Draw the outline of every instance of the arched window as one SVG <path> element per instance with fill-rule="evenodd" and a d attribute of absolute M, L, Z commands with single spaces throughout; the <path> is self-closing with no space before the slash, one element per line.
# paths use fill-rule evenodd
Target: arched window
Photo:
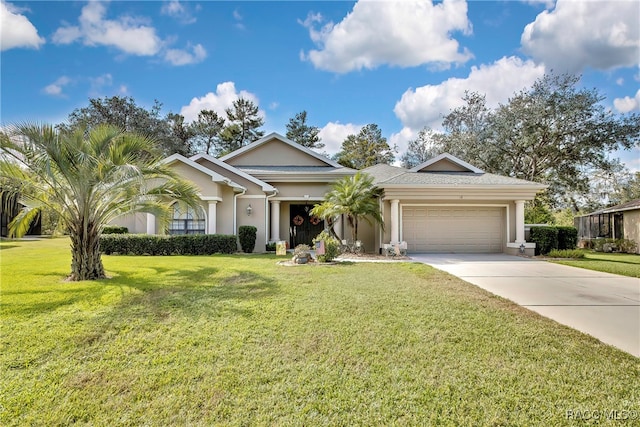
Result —
<path fill-rule="evenodd" d="M 205 234 L 205 217 L 204 212 L 201 207 L 196 211 L 190 207 L 182 207 L 177 203 L 173 205 L 173 213 L 172 220 L 169 227 L 169 234 L 173 235 L 184 234 Z"/>

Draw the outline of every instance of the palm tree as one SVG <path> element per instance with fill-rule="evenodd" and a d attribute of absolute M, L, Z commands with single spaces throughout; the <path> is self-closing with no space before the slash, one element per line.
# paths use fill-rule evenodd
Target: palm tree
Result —
<path fill-rule="evenodd" d="M 52 125 L 23 124 L 8 127 L 0 135 L 0 173 L 3 188 L 12 188 L 20 193 L 20 202 L 24 207 L 9 225 L 11 235 L 19 237 L 25 234 L 31 223 L 44 208 L 57 213 L 71 240 L 72 263 L 69 279 L 73 281 L 100 279 L 106 277 L 100 254 L 99 238 L 104 226 L 117 217 L 136 212 L 146 212 L 155 214 L 161 224 L 168 224 L 171 204 L 177 201 L 190 206 L 196 206 L 198 199 L 195 186 L 178 178 L 167 165 L 163 164 L 153 141 L 139 135 L 124 132 L 110 125 L 102 125 L 87 131 L 81 129 L 71 132 L 58 132 Z"/>
<path fill-rule="evenodd" d="M 373 224 L 372 219 L 381 224 L 383 224 L 382 216 L 379 208 L 378 199 L 380 191 L 373 183 L 373 177 L 365 173 L 359 172 L 352 176 L 344 177 L 333 184 L 331 191 L 326 194 L 324 202 L 314 208 L 321 217 L 325 218 L 329 217 L 334 218 L 342 214 L 346 215 L 347 221 L 351 228 L 352 236 L 352 241 L 357 241 L 359 220 L 363 218 L 370 224 Z M 334 221 L 330 221 L 332 227 Z"/>

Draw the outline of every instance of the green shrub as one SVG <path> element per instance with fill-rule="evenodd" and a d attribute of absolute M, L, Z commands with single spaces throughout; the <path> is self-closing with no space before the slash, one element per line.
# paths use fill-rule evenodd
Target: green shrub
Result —
<path fill-rule="evenodd" d="M 536 243 L 535 255 L 548 254 L 552 250 L 558 248 L 558 230 L 556 227 L 540 226 L 531 227 L 530 232 L 530 240 Z"/>
<path fill-rule="evenodd" d="M 275 252 L 276 250 L 276 242 L 271 242 L 273 243 L 267 243 L 265 249 L 269 252 Z"/>
<path fill-rule="evenodd" d="M 105 226 L 102 232 L 102 234 L 128 234 L 128 228 L 124 226 Z"/>
<path fill-rule="evenodd" d="M 245 225 L 239 227 L 239 231 L 238 236 L 240 244 L 242 251 L 246 253 L 252 253 L 255 247 L 257 228 L 254 226 L 249 226 Z"/>
<path fill-rule="evenodd" d="M 319 262 L 329 262 L 336 258 L 340 253 L 340 242 L 332 236 L 326 231 L 322 231 L 320 234 L 313 239 L 313 243 L 315 244 L 320 241 L 324 241 L 325 255 L 318 255 L 317 258 Z"/>
<path fill-rule="evenodd" d="M 580 259 L 585 257 L 584 251 L 576 249 L 554 249 L 549 252 L 548 256 L 555 258 L 565 258 Z"/>
<path fill-rule="evenodd" d="M 129 255 L 210 255 L 216 253 L 233 253 L 237 250 L 236 236 L 230 235 L 208 235 L 202 234 L 169 236 L 163 235 L 119 234 L 101 235 L 100 246 L 102 252 L 108 255 L 114 254 Z"/>
<path fill-rule="evenodd" d="M 578 236 L 578 232 L 576 228 L 572 226 L 557 226 L 558 234 L 558 249 L 561 250 L 569 249 L 567 250 L 575 249 L 577 244 Z"/>
<path fill-rule="evenodd" d="M 637 249 L 637 244 L 634 240 L 628 239 L 618 239 L 617 241 L 617 245 L 620 252 L 627 253 L 629 254 L 636 253 Z"/>
<path fill-rule="evenodd" d="M 618 239 L 602 238 L 592 239 L 593 249 L 597 252 L 612 252 L 631 253 L 635 253 L 637 249 L 637 244 L 634 240 L 626 239 Z"/>

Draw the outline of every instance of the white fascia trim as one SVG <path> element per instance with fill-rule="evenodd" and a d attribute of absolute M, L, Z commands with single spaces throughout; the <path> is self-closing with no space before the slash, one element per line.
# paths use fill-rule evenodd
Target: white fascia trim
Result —
<path fill-rule="evenodd" d="M 261 178 L 275 183 L 280 182 L 313 182 L 328 183 L 332 183 L 339 179 L 349 176 L 354 174 L 336 174 L 331 176 L 325 175 L 327 174 L 321 175 L 310 174 L 308 175 L 268 175 L 257 175 L 261 177 Z"/>
<path fill-rule="evenodd" d="M 273 197 L 268 200 L 275 201 L 302 201 L 300 202 L 309 201 L 322 201 L 325 199 L 322 197 L 310 197 L 306 199 L 302 196 L 296 197 L 292 197 L 289 196 L 285 197 Z"/>
<path fill-rule="evenodd" d="M 254 183 L 260 186 L 263 191 L 273 191 L 276 189 L 269 184 L 243 171 L 216 158 L 205 153 L 200 153 L 189 158 L 194 161 L 194 162 L 202 158 L 211 162 Z"/>
<path fill-rule="evenodd" d="M 225 162 L 246 152 L 256 148 L 272 139 L 276 139 L 317 159 L 329 165 L 336 167 L 344 167 L 336 162 L 321 155 L 308 148 L 301 145 L 275 132 L 273 132 L 250 144 L 228 154 L 219 158 L 220 160 Z"/>
<path fill-rule="evenodd" d="M 485 173 L 484 171 L 456 157 L 448 153 L 443 153 L 413 168 L 409 169 L 410 172 L 418 172 L 426 167 L 435 163 L 441 160 L 446 159 L 454 163 L 475 173 Z"/>
<path fill-rule="evenodd" d="M 381 183 L 378 187 L 385 189 L 385 188 L 394 189 L 401 189 L 405 188 L 410 189 L 449 189 L 453 190 L 457 189 L 488 190 L 542 190 L 548 187 L 548 185 L 540 184 L 515 184 L 511 185 L 507 184 L 498 184 L 494 185 L 490 184 L 475 184 L 477 185 L 469 184 L 465 185 L 445 184 L 387 184 Z"/>
<path fill-rule="evenodd" d="M 177 153 L 162 160 L 162 163 L 169 165 L 178 161 L 183 163 L 193 168 L 210 176 L 214 182 L 223 183 L 233 188 L 241 191 L 246 189 L 242 186 L 219 174 L 197 163 L 192 160 L 181 155 Z"/>

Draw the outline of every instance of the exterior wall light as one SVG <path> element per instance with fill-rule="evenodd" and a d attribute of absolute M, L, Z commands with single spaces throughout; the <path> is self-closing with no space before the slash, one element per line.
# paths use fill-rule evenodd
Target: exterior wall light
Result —
<path fill-rule="evenodd" d="M 249 204 L 246 209 L 246 212 L 248 216 L 251 216 L 253 208 L 252 210 L 252 208 L 251 204 Z"/>

